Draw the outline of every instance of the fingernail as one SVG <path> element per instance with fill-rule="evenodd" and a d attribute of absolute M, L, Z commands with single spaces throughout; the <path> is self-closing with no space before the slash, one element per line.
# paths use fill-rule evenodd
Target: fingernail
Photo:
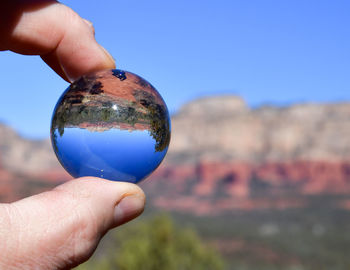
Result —
<path fill-rule="evenodd" d="M 88 20 L 83 18 L 83 20 L 89 27 L 93 29 L 93 23 L 92 22 Z"/>
<path fill-rule="evenodd" d="M 87 24 L 91 31 L 94 36 L 95 36 L 95 29 L 92 22 L 86 19 L 83 19 L 83 21 Z"/>
<path fill-rule="evenodd" d="M 67 73 L 66 71 L 63 67 L 62 65 L 61 67 L 63 71 L 66 76 L 66 77 L 70 83 L 72 83 L 78 78 L 75 78 L 69 75 L 68 71 Z"/>
<path fill-rule="evenodd" d="M 99 46 L 102 50 L 108 59 L 108 60 L 112 62 L 112 65 L 116 66 L 115 65 L 115 60 L 111 55 L 105 48 L 100 45 Z"/>
<path fill-rule="evenodd" d="M 144 208 L 145 203 L 144 198 L 142 198 L 138 196 L 131 195 L 126 197 L 125 197 L 116 205 L 114 213 L 115 223 L 116 226 L 120 225 L 136 217 L 142 213 Z"/>

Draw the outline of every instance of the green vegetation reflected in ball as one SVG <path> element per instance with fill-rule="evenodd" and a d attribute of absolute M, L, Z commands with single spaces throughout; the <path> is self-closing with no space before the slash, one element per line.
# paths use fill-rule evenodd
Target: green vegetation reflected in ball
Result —
<path fill-rule="evenodd" d="M 130 72 L 114 69 L 99 72 L 83 76 L 72 84 L 63 94 L 58 101 L 53 114 L 51 126 L 51 141 L 57 157 L 62 165 L 73 177 L 94 176 L 117 181 L 123 181 L 136 183 L 145 178 L 157 168 L 166 154 L 170 140 L 170 120 L 168 110 L 165 103 L 160 95 L 152 85 L 142 78 Z"/>

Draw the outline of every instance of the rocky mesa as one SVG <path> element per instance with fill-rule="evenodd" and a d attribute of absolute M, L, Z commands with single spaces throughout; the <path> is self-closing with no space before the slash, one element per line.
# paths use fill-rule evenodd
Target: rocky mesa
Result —
<path fill-rule="evenodd" d="M 183 106 L 172 118 L 172 137 L 169 151 L 165 161 L 151 177 L 142 184 L 154 204 L 161 208 L 207 214 L 236 209 L 301 207 L 305 205 L 303 199 L 294 194 L 350 194 L 350 103 L 316 104 L 297 104 L 283 107 L 271 106 L 263 106 L 256 108 L 249 108 L 241 98 L 228 95 L 214 97 L 200 98 Z M 0 199 L 7 201 L 26 195 L 28 189 L 35 192 L 70 178 L 58 164 L 48 140 L 40 141 L 31 141 L 23 139 L 7 126 L 0 125 L 0 156 L 1 172 Z M 30 183 L 34 189 L 25 188 L 26 183 Z M 264 196 L 258 194 L 261 190 L 265 190 Z M 10 185 L 18 185 L 9 191 Z"/>
<path fill-rule="evenodd" d="M 345 103 L 333 104 L 299 104 L 286 107 L 264 106 L 254 109 L 248 108 L 243 100 L 237 97 L 229 96 L 202 98 L 186 105 L 172 118 L 173 132 L 170 155 L 173 162 L 177 156 L 186 153 L 187 161 L 204 160 L 234 160 L 245 161 L 257 164 L 262 163 L 301 160 L 318 160 L 337 161 L 350 160 L 350 104 Z"/>

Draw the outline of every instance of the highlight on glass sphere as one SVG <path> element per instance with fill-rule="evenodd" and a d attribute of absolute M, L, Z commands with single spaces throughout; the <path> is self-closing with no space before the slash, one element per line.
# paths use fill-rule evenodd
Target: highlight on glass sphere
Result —
<path fill-rule="evenodd" d="M 170 142 L 170 120 L 167 107 L 161 96 L 153 86 L 142 78 L 135 74 L 116 69 L 97 72 L 86 75 L 72 83 L 59 99 L 54 110 L 51 126 L 51 141 L 57 157 L 62 165 L 73 177 L 94 176 L 111 180 L 137 183 L 153 172 L 159 165 L 165 156 Z"/>

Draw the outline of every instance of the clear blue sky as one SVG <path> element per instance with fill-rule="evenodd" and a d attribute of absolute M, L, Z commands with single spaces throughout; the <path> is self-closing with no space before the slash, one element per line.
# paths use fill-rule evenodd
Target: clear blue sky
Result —
<path fill-rule="evenodd" d="M 229 93 L 240 95 L 252 106 L 268 103 L 281 105 L 299 102 L 329 102 L 350 100 L 350 1 L 332 0 L 325 1 L 319 0 L 249 0 L 214 0 L 129 0 L 125 1 L 115 0 L 96 1 L 90 0 L 64 0 L 63 3 L 73 8 L 83 17 L 93 22 L 95 27 L 97 40 L 108 49 L 117 61 L 118 67 L 139 74 L 151 82 L 164 97 L 171 112 L 175 112 L 181 105 L 199 96 Z M 0 52 L 0 72 L 2 80 L 1 86 L 0 119 L 11 125 L 23 135 L 35 138 L 48 137 L 52 110 L 59 96 L 68 85 L 51 71 L 38 57 L 16 55 L 8 52 Z"/>

